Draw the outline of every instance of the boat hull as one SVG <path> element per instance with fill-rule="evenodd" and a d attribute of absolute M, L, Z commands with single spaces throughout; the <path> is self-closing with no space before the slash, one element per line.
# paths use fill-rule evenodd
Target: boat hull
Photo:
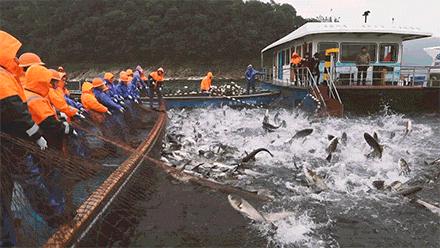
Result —
<path fill-rule="evenodd" d="M 267 93 L 261 93 L 248 95 L 234 96 L 172 96 L 164 97 L 166 104 L 167 109 L 178 108 L 194 108 L 217 107 L 226 106 L 243 107 L 253 107 L 266 106 L 270 104 L 274 101 L 280 96 L 280 92 L 269 92 Z M 144 100 L 148 102 L 148 98 Z"/>

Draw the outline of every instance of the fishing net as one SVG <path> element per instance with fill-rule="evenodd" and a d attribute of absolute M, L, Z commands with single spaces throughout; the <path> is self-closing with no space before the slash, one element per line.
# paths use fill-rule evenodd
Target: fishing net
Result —
<path fill-rule="evenodd" d="M 4 245 L 29 246 L 65 246 L 74 244 L 81 235 L 92 226 L 95 218 L 99 218 L 99 213 L 126 185 L 131 186 L 128 182 L 135 170 L 141 163 L 143 156 L 151 152 L 161 154 L 156 149 L 160 149 L 161 137 L 166 120 L 165 112 L 152 111 L 140 105 L 127 106 L 127 112 L 104 117 L 90 113 L 87 118 L 73 121 L 72 125 L 79 134 L 65 139 L 61 151 L 51 147 L 43 151 L 33 142 L 15 137 L 1 132 L 1 164 L 0 168 L 1 184 L 1 244 Z M 141 191 L 131 188 L 117 201 L 125 203 L 122 209 L 129 207 L 131 198 L 142 198 Z M 135 177 L 146 176 L 141 173 Z M 117 227 L 121 224 L 113 224 Z"/>

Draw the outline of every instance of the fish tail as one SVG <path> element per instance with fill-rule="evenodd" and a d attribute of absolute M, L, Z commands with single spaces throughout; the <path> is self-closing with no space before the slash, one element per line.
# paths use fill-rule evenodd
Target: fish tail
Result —
<path fill-rule="evenodd" d="M 329 153 L 329 154 L 326 158 L 327 161 L 330 162 L 332 157 L 332 153 Z"/>

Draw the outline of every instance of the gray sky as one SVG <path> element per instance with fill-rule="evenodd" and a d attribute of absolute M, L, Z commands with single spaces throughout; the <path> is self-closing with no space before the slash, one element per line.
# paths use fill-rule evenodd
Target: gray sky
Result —
<path fill-rule="evenodd" d="M 433 33 L 434 36 L 440 37 L 440 0 L 274 0 L 278 3 L 288 3 L 295 7 L 299 15 L 306 17 L 315 17 L 319 15 L 341 17 L 341 22 L 354 23 L 360 23 L 364 21 L 362 15 L 365 10 L 370 10 L 371 12 L 368 18 L 368 24 L 376 24 L 391 25 L 391 18 L 395 18 L 395 25 L 400 25 L 418 27 L 425 31 Z"/>

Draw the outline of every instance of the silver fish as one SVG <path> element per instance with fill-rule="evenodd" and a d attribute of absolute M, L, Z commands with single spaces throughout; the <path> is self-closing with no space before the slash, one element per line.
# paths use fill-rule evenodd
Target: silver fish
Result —
<path fill-rule="evenodd" d="M 324 191 L 329 189 L 327 185 L 325 183 L 323 179 L 312 170 L 307 168 L 308 167 L 303 167 L 303 171 L 306 179 L 309 185 L 317 187 L 318 190 Z"/>
<path fill-rule="evenodd" d="M 326 153 L 327 151 L 328 155 L 326 159 L 329 163 L 331 161 L 332 155 L 336 150 L 339 140 L 339 138 L 338 137 L 334 137 L 330 142 L 327 148 L 326 149 Z"/>
<path fill-rule="evenodd" d="M 408 163 L 402 158 L 400 158 L 398 162 L 399 170 L 400 170 L 399 175 L 410 175 L 408 174 L 412 171 L 411 170 Z"/>
<path fill-rule="evenodd" d="M 410 132 L 411 134 L 412 128 L 412 124 L 411 120 L 408 120 L 406 123 L 405 131 L 405 135 L 403 136 L 407 136 Z"/>
<path fill-rule="evenodd" d="M 228 200 L 231 206 L 246 217 L 252 220 L 259 222 L 267 222 L 266 218 L 258 211 L 248 202 L 240 197 L 235 195 L 228 195 Z"/>

